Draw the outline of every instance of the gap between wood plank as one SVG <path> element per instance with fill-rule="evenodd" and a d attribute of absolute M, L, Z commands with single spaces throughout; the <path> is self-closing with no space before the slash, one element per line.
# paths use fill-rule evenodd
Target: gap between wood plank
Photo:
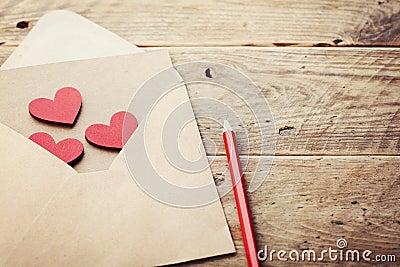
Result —
<path fill-rule="evenodd" d="M 327 43 L 303 43 L 299 44 L 283 43 L 268 43 L 264 44 L 245 44 L 239 45 L 241 44 L 219 45 L 212 44 L 196 45 L 187 44 L 171 45 L 165 44 L 161 45 L 143 46 L 137 46 L 143 49 L 176 48 L 224 48 L 222 47 L 233 48 L 283 48 L 287 47 L 292 48 L 310 48 L 314 47 L 331 49 L 334 48 L 400 48 L 400 46 L 396 45 L 364 45 L 360 44 L 342 45 L 334 45 Z M 6 42 L 0 42 L 0 47 L 15 47 L 15 48 L 19 46 L 19 44 L 12 43 L 10 44 Z"/>

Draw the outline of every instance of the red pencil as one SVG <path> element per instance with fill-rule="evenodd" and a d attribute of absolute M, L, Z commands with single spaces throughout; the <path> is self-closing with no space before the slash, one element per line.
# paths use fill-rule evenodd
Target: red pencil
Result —
<path fill-rule="evenodd" d="M 243 241 L 246 252 L 247 261 L 249 266 L 254 267 L 258 267 L 259 265 L 253 228 L 252 225 L 251 216 L 248 204 L 242 171 L 240 164 L 235 135 L 232 129 L 227 120 L 224 120 L 224 128 L 223 137 L 232 181 L 237 209 L 241 227 Z"/>

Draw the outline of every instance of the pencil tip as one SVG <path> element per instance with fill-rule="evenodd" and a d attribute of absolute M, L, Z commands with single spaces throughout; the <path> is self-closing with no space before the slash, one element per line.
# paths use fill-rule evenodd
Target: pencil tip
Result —
<path fill-rule="evenodd" d="M 224 131 L 231 131 L 232 129 L 228 121 L 226 120 L 224 120 Z"/>

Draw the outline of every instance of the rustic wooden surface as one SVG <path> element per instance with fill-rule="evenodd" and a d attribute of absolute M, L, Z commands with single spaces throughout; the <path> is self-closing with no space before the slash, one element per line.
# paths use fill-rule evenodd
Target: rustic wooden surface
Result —
<path fill-rule="evenodd" d="M 1 0 L 0 5 L 1 20 L 0 25 L 1 41 L 9 45 L 17 45 L 29 29 L 15 30 L 16 24 L 21 21 L 35 22 L 45 11 L 55 9 L 68 9 L 76 12 L 113 31 L 128 40 L 140 46 L 240 46 L 288 46 L 371 45 L 400 45 L 400 2 L 395 0 L 368 0 L 364 1 L 354 0 L 310 0 L 306 1 L 286 0 L 254 0 L 245 2 L 236 0 L 225 1 L 197 0 L 166 1 L 158 0 L 144 2 L 139 0 L 122 1 L 118 0 L 72 0 L 68 1 L 36 0 Z"/>
<path fill-rule="evenodd" d="M 266 97 L 273 113 L 277 140 L 276 153 L 269 176 L 259 189 L 249 196 L 256 228 L 258 245 L 261 250 L 266 245 L 275 249 L 313 249 L 320 251 L 329 247 L 335 248 L 337 238 L 345 238 L 352 249 L 371 249 L 375 254 L 395 254 L 400 262 L 400 77 L 400 50 L 392 47 L 400 45 L 400 2 L 391 0 L 371 1 L 342 0 L 278 1 L 250 1 L 244 4 L 239 1 L 152 1 L 148 3 L 137 1 L 70 1 L 66 2 L 25 0 L 21 1 L 1 0 L 0 5 L 0 64 L 8 57 L 40 16 L 51 9 L 68 9 L 83 15 L 132 42 L 147 49 L 169 49 L 174 64 L 203 60 L 223 63 L 237 68 L 253 80 Z M 237 254 L 196 261 L 186 265 L 217 266 L 244 266 L 246 262 L 233 196 L 232 192 L 221 199 L 237 249 Z M 207 119 L 197 119 L 202 137 L 215 141 L 216 150 L 206 143 L 208 156 L 217 155 L 211 166 L 215 177 L 219 181 L 230 178 L 223 175 L 226 165 L 220 135 L 220 129 Z M 244 114 L 247 124 L 234 126 L 249 131 L 250 147 L 240 145 L 241 154 L 250 148 L 250 157 L 245 176 L 248 180 L 254 172 L 265 170 L 266 166 L 256 166 L 257 160 L 268 156 L 257 151 L 265 145 L 257 139 L 257 131 L 251 118 Z M 205 89 L 212 97 L 221 98 L 228 97 L 222 91 Z M 287 266 L 290 262 L 266 261 L 267 266 Z M 199 87 L 189 86 L 189 94 L 193 99 Z M 369 46 L 364 48 L 351 48 L 342 46 Z M 194 105 L 195 112 L 205 107 Z M 233 105 L 240 107 L 241 103 L 233 101 Z M 308 266 L 308 262 L 293 263 Z"/>

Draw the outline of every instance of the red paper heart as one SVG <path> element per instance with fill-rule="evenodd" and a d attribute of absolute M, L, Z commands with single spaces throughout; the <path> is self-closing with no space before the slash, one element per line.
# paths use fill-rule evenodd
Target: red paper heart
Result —
<path fill-rule="evenodd" d="M 88 141 L 93 144 L 102 147 L 108 148 L 121 149 L 131 136 L 137 128 L 138 124 L 136 117 L 132 113 L 121 111 L 114 114 L 111 118 L 110 122 L 110 126 L 102 124 L 94 124 L 88 127 L 85 132 L 85 136 Z"/>
<path fill-rule="evenodd" d="M 55 95 L 54 101 L 50 99 L 44 98 L 40 98 L 32 100 L 29 104 L 29 112 L 34 118 L 45 121 L 73 125 L 80 110 L 82 102 L 81 94 L 77 89 L 70 87 L 65 87 L 58 90 Z"/>
<path fill-rule="evenodd" d="M 56 144 L 54 140 L 51 135 L 44 132 L 38 132 L 33 134 L 28 138 L 37 144 L 44 148 L 68 164 L 72 165 L 79 161 L 83 155 L 84 151 L 83 144 L 79 140 L 72 138 L 63 139 Z"/>

